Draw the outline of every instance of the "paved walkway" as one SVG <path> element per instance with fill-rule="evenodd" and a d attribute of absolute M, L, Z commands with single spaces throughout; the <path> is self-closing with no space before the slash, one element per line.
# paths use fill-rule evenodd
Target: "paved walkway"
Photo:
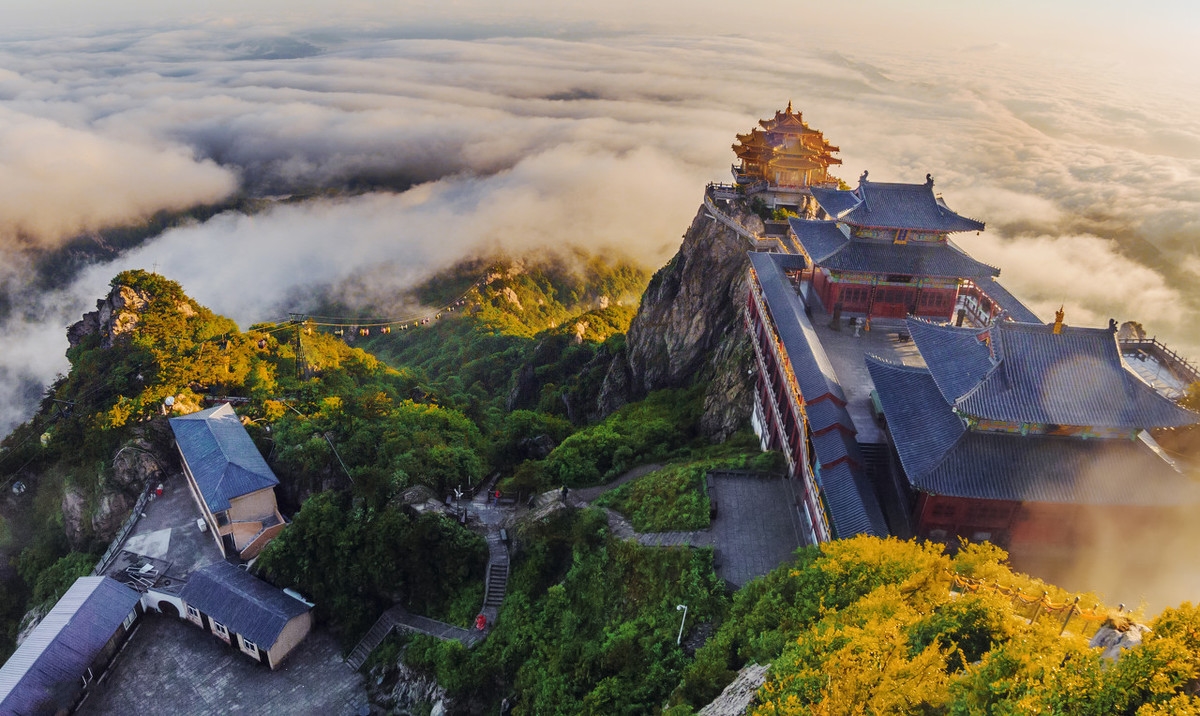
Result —
<path fill-rule="evenodd" d="M 329 632 L 314 630 L 274 672 L 211 635 L 182 620 L 150 613 L 143 617 L 137 631 L 98 688 L 81 706 L 77 714 L 156 714 L 221 715 L 233 712 L 248 714 L 321 714 L 325 716 L 353 715 L 369 701 L 362 676 L 345 669 L 338 646 Z"/>
<path fill-rule="evenodd" d="M 470 630 L 452 625 L 429 618 L 409 613 L 399 607 L 393 607 L 387 613 L 395 627 L 445 640 L 457 640 L 465 646 L 470 647 L 479 642 L 485 637 L 485 633 L 477 630 Z"/>
<path fill-rule="evenodd" d="M 713 538 L 717 574 L 732 585 L 740 587 L 755 577 L 762 576 L 789 560 L 796 549 L 804 544 L 797 501 L 790 480 L 781 476 L 763 477 L 718 474 L 713 476 L 710 497 L 717 503 L 718 513 L 710 528 Z"/>
<path fill-rule="evenodd" d="M 795 550 L 804 544 L 801 516 L 791 483 L 785 478 L 777 476 L 767 477 L 728 473 L 716 473 L 711 476 L 709 498 L 718 505 L 717 515 L 707 530 L 637 533 L 627 518 L 612 509 L 604 508 L 610 529 L 619 538 L 636 540 L 640 545 L 654 547 L 684 546 L 695 547 L 713 547 L 717 575 L 736 587 L 765 574 L 790 559 Z M 608 490 L 661 468 L 661 465 L 647 465 L 630 471 L 617 480 L 604 486 L 571 491 L 568 495 L 568 505 L 584 507 Z"/>
<path fill-rule="evenodd" d="M 570 490 L 568 497 L 583 503 L 589 503 L 595 500 L 602 494 L 633 480 L 665 467 L 657 462 L 632 468 L 611 482 L 599 486 Z"/>

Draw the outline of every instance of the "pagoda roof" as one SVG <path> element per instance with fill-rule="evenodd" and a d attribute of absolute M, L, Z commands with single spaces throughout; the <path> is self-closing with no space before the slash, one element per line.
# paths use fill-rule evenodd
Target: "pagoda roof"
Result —
<path fill-rule="evenodd" d="M 943 398 L 929 370 L 893 364 L 869 355 L 867 365 L 886 417 L 889 430 L 908 479 L 915 489 L 931 494 L 980 499 L 1088 504 L 1164 505 L 1200 503 L 1200 489 L 1140 439 L 1098 439 L 969 431 Z"/>
<path fill-rule="evenodd" d="M 980 231 L 985 228 L 985 223 L 959 215 L 951 210 L 940 197 L 935 196 L 931 176 L 922 184 L 872 182 L 865 179 L 865 172 L 857 188 L 852 190 L 814 189 L 813 196 L 825 211 L 838 220 L 857 227 L 887 228 L 939 232 Z"/>
<path fill-rule="evenodd" d="M 1184 409 L 1149 386 L 1126 367 L 1113 333 L 1109 330 L 1064 326 L 1060 334 L 1053 333 L 1054 325 L 1001 321 L 981 329 L 952 327 L 909 318 L 907 327 L 944 400 L 961 413 L 983 419 L 1007 422 L 1127 429 L 1177 427 L 1200 422 L 1200 415 Z"/>
<path fill-rule="evenodd" d="M 863 239 L 846 235 L 835 221 L 817 221 L 793 218 L 788 221 L 795 236 L 815 264 L 832 270 L 901 275 L 976 279 L 999 275 L 999 269 L 977 261 L 950 241 L 898 243 L 883 240 Z"/>

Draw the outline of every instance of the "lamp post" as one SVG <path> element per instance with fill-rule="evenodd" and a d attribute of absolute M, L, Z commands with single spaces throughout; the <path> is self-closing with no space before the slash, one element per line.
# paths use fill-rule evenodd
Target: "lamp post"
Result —
<path fill-rule="evenodd" d="M 688 607 L 685 605 L 681 604 L 677 606 L 677 611 L 683 610 L 683 616 L 682 618 L 678 636 L 677 637 L 677 645 L 681 644 L 682 633 L 686 619 Z"/>

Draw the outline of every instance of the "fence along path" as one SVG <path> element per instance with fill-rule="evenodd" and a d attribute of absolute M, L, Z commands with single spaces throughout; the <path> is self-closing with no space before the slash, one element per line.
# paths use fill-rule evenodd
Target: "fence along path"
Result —
<path fill-rule="evenodd" d="M 1036 596 L 1023 593 L 1021 589 L 1003 586 L 998 583 L 974 579 L 955 574 L 952 578 L 951 591 L 961 593 L 991 592 L 1009 597 L 1014 611 L 1019 615 L 1029 620 L 1030 625 L 1039 618 L 1051 618 L 1061 620 L 1060 635 L 1064 633 L 1072 620 L 1078 618 L 1082 622 L 1079 634 L 1086 637 L 1093 636 L 1105 623 L 1115 617 L 1110 610 L 1101 609 L 1099 604 L 1095 604 L 1091 609 L 1079 607 L 1080 597 L 1076 596 L 1072 602 L 1056 603 L 1048 599 L 1048 592 L 1043 591 L 1041 595 Z M 1118 615 L 1125 610 L 1123 604 L 1116 609 Z"/>

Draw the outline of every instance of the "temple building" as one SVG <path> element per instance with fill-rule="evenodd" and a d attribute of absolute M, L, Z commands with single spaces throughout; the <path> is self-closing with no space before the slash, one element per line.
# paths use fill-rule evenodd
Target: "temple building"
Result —
<path fill-rule="evenodd" d="M 784 455 L 788 473 L 799 485 L 799 508 L 803 514 L 808 544 L 861 534 L 887 536 L 889 532 L 876 495 L 867 477 L 865 449 L 859 444 L 856 423 L 847 409 L 849 398 L 807 312 L 804 303 L 785 272 L 792 255 L 751 252 L 750 287 L 744 316 L 756 357 L 756 388 L 752 423 L 764 449 L 778 450 Z"/>
<path fill-rule="evenodd" d="M 1035 316 L 994 280 L 1000 270 L 971 257 L 948 238 L 951 233 L 984 230 L 985 223 L 956 214 L 941 197 L 934 194 L 931 175 L 921 184 L 872 182 L 865 171 L 854 190 L 813 187 L 811 191 L 821 218 L 794 218 L 789 221 L 791 236 L 811 267 L 811 289 L 827 311 L 834 315 L 870 319 L 878 317 L 901 318 L 910 315 L 944 321 L 951 320 L 957 310 L 981 324 L 1007 310 L 1010 317 L 1025 321 L 1037 321 Z"/>
<path fill-rule="evenodd" d="M 1200 415 L 1181 408 L 1138 378 L 1123 361 L 1113 327 L 1101 329 L 1064 326 L 1061 310 L 1054 325 L 1001 320 L 981 328 L 962 328 L 909 318 L 906 327 L 926 367 L 903 366 L 871 355 L 866 361 L 906 483 L 916 536 L 953 544 L 960 537 L 975 541 L 989 540 L 1016 553 L 1076 545 L 1093 519 L 1115 524 L 1154 519 L 1155 510 L 1200 503 L 1200 490 L 1168 460 L 1147 435 L 1148 429 L 1185 426 L 1200 422 Z"/>
<path fill-rule="evenodd" d="M 828 142 L 821 131 L 810 128 L 804 121 L 800 112 L 793 111 L 790 101 L 785 111 L 776 111 L 774 118 L 762 120 L 750 133 L 737 135 L 737 142 L 732 147 L 740 162 L 731 168 L 736 184 L 752 190 L 768 190 L 771 205 L 784 204 L 804 206 L 809 203 L 808 195 L 810 187 L 823 187 L 836 188 L 840 180 L 828 172 L 831 165 L 839 165 L 843 162 L 832 155 L 840 150 Z"/>

